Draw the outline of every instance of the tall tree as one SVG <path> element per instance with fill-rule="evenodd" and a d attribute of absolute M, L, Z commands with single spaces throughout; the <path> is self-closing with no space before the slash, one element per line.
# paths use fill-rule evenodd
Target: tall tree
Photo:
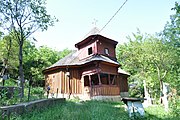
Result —
<path fill-rule="evenodd" d="M 144 35 L 139 32 L 139 31 L 135 34 L 133 34 L 133 38 L 129 37 L 129 42 L 124 45 L 119 45 L 117 48 L 117 54 L 118 60 L 126 70 L 128 70 L 132 75 L 133 81 L 138 76 L 140 80 L 146 80 L 152 91 L 157 94 L 157 91 L 153 91 L 154 90 L 162 91 L 163 87 L 162 84 L 163 82 L 172 81 L 171 83 L 173 83 L 172 79 L 171 81 L 166 79 L 169 74 L 172 70 L 172 66 L 175 62 L 174 58 L 173 60 L 173 55 L 174 53 L 168 49 L 168 46 L 163 40 L 153 36 L 149 35 Z M 151 87 L 155 87 L 157 89 L 152 89 Z M 159 83 L 159 85 L 156 84 Z"/>
<path fill-rule="evenodd" d="M 161 37 L 162 37 L 165 43 L 167 43 L 169 51 L 173 52 L 172 53 L 173 58 L 175 61 L 175 62 L 172 66 L 172 71 L 171 76 L 172 74 L 171 80 L 173 77 L 175 84 L 174 82 L 173 87 L 175 87 L 179 89 L 180 88 L 180 84 L 178 84 L 180 81 L 180 3 L 176 2 L 175 1 L 175 6 L 171 9 L 175 11 L 175 14 L 171 15 L 170 18 L 171 21 L 166 24 L 162 33 L 161 32 Z M 179 95 L 180 93 L 178 89 Z"/>
<path fill-rule="evenodd" d="M 65 49 L 62 51 L 57 51 L 51 48 L 49 48 L 45 46 L 41 46 L 41 47 L 37 49 L 34 44 L 27 41 L 26 40 L 24 47 L 24 61 L 23 65 L 25 70 L 25 78 L 29 80 L 29 76 L 32 76 L 33 80 L 33 84 L 37 86 L 38 85 L 42 85 L 38 83 L 43 83 L 44 77 L 42 73 L 42 71 L 46 68 L 50 66 L 56 62 L 60 59 L 64 57 L 71 52 L 71 50 Z"/>
<path fill-rule="evenodd" d="M 57 20 L 55 17 L 53 18 L 48 14 L 47 13 L 45 5 L 46 5 L 46 0 L 1 0 L 0 3 L 0 21 L 2 21 L 1 27 L 2 26 L 7 29 L 7 30 L 12 31 L 15 33 L 15 36 L 18 41 L 19 49 L 19 74 L 22 90 L 21 98 L 22 97 L 24 96 L 24 80 L 23 61 L 23 46 L 25 39 L 26 39 L 32 34 L 39 29 L 40 29 L 43 31 L 48 29 L 48 26 L 52 26 L 54 25 L 54 21 Z"/>
<path fill-rule="evenodd" d="M 15 42 L 12 42 L 14 38 L 13 37 L 13 33 L 9 33 L 11 34 L 5 36 L 0 40 L 0 44 L 1 48 L 0 51 L 0 60 L 7 61 L 3 64 L 6 64 L 3 66 L 6 66 L 6 73 L 7 71 L 9 76 L 10 74 L 10 77 L 14 78 L 18 77 L 17 76 L 16 72 L 17 74 L 18 58 L 18 46 L 17 42 L 13 41 Z"/>

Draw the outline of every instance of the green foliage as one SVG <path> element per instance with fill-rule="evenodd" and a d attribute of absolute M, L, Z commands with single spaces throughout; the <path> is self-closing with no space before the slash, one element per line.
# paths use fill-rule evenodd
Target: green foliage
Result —
<path fill-rule="evenodd" d="M 30 97 L 28 101 L 28 94 L 29 88 L 25 86 L 25 90 L 24 93 L 25 95 L 23 99 L 21 99 L 21 102 L 27 102 L 36 100 L 43 99 L 45 98 L 44 93 L 44 89 L 41 87 L 31 87 Z"/>
<path fill-rule="evenodd" d="M 28 89 L 29 88 L 25 87 L 25 95 L 23 99 L 20 99 L 20 97 L 18 89 L 15 89 L 13 94 L 11 94 L 12 96 L 10 97 L 10 92 L 9 94 L 7 89 L 2 89 L 4 90 L 0 91 L 0 106 L 10 105 L 22 103 L 20 102 L 28 102 Z M 30 101 L 32 101 L 45 98 L 44 93 L 45 92 L 43 88 L 41 87 L 33 87 L 32 89 L 31 87 Z"/>
<path fill-rule="evenodd" d="M 140 77 L 142 76 L 135 75 L 133 77 L 132 75 L 129 79 L 129 86 L 130 84 L 129 95 L 132 97 L 140 98 L 144 97 L 144 93 L 143 82 L 143 78 Z"/>
<path fill-rule="evenodd" d="M 12 32 L 16 41 L 18 42 L 18 50 L 19 70 L 19 76 L 21 84 L 20 84 L 22 88 L 22 92 L 21 97 L 24 97 L 24 79 L 23 60 L 23 48 L 24 42 L 29 36 L 35 32 L 40 29 L 43 31 L 48 29 L 49 26 L 53 26 L 55 21 L 57 21 L 58 20 L 54 17 L 53 19 L 48 13 L 47 15 L 46 6 L 46 0 L 10 0 L 6 1 L 2 0 L 4 1 L 0 1 L 0 13 L 1 19 L 0 17 L 1 23 L 1 27 L 5 28 L 3 32 L 7 30 L 8 32 Z"/>
<path fill-rule="evenodd" d="M 123 69 L 127 70 L 131 75 L 129 79 L 129 84 L 138 83 L 136 87 L 130 89 L 130 93 L 133 97 L 137 96 L 141 96 L 142 98 L 143 88 L 142 90 L 143 84 L 142 80 L 145 80 L 147 85 L 148 90 L 155 99 L 159 97 L 160 90 L 162 90 L 162 82 L 166 82 L 170 83 L 171 87 L 174 87 L 178 89 L 179 74 L 176 68 L 180 69 L 178 68 L 179 64 L 178 60 L 179 56 L 175 56 L 177 51 L 178 50 L 172 49 L 170 48 L 169 43 L 170 42 L 165 42 L 164 39 L 158 37 L 160 36 L 154 36 L 146 34 L 143 35 L 139 30 L 138 30 L 136 34 L 133 33 L 133 37 L 129 37 L 128 36 L 129 42 L 123 45 L 118 45 L 116 52 L 119 63 L 122 65 Z"/>
<path fill-rule="evenodd" d="M 170 112 L 171 110 L 170 115 L 171 113 L 174 117 L 178 117 L 180 114 L 180 96 L 173 96 L 170 100 Z"/>
<path fill-rule="evenodd" d="M 45 46 L 43 46 L 38 49 L 37 49 L 33 43 L 27 42 L 26 43 L 24 47 L 24 64 L 23 64 L 25 71 L 25 77 L 28 81 L 31 75 L 33 78 L 33 84 L 34 86 L 38 86 L 38 84 L 42 83 L 38 81 L 40 81 L 44 80 L 44 75 L 43 77 L 42 71 L 46 68 L 50 66 L 71 52 L 71 50 L 66 49 L 60 52 L 52 49 Z"/>
<path fill-rule="evenodd" d="M 0 96 L 1 100 L 0 101 L 0 105 L 7 105 L 3 102 L 5 101 L 9 98 L 7 98 L 7 92 L 8 94 L 7 89 L 4 89 L 0 91 Z"/>
<path fill-rule="evenodd" d="M 7 60 L 7 71 L 10 76 L 10 77 L 15 78 L 19 75 L 17 74 L 18 68 L 18 45 L 17 41 L 14 41 L 14 39 L 13 34 L 15 33 L 10 33 L 9 35 L 5 36 L 1 39 L 0 40 L 0 47 L 1 45 L 0 54 L 0 61 L 4 61 L 2 60 L 5 59 Z"/>
<path fill-rule="evenodd" d="M 53 26 L 55 21 L 57 21 L 58 20 L 54 17 L 51 17 L 48 13 L 47 15 L 46 4 L 46 0 L 17 0 L 19 1 L 13 0 L 10 0 L 6 1 L 1 1 L 0 3 L 0 7 L 1 5 L 0 12 L 2 25 L 3 27 L 3 25 L 7 27 L 8 26 L 9 30 L 13 29 L 20 32 L 19 36 L 23 34 L 23 37 L 27 38 L 30 35 L 34 32 L 38 30 L 38 29 L 47 30 L 48 26 Z M 23 30 L 23 33 L 21 33 L 22 32 Z"/>
<path fill-rule="evenodd" d="M 1 90 L 0 93 L 0 99 L 1 97 L 0 102 L 0 106 L 4 106 L 16 104 L 20 102 L 20 98 L 18 89 L 15 89 L 13 94 L 8 92 L 8 90 L 9 89 L 5 88 Z"/>
<path fill-rule="evenodd" d="M 173 82 L 172 87 L 173 87 L 177 88 L 178 94 L 179 96 L 180 94 L 179 90 L 180 86 L 180 59 L 179 61 L 180 57 L 180 3 L 176 2 L 175 5 L 175 7 L 171 9 L 175 11 L 175 14 L 174 14 L 170 16 L 171 20 L 171 21 L 166 24 L 164 29 L 162 33 L 161 32 L 161 37 L 162 37 L 165 43 L 167 43 L 169 51 L 171 51 L 172 57 L 174 60 L 175 61 L 173 65 L 171 66 L 172 70 L 170 74 L 169 75 L 169 79 L 174 79 L 174 80 L 170 82 Z"/>
<path fill-rule="evenodd" d="M 17 86 L 17 80 L 11 78 L 6 80 L 5 81 L 5 86 Z"/>
<path fill-rule="evenodd" d="M 159 97 L 160 90 L 162 90 L 162 82 L 166 82 L 170 84 L 171 87 L 177 89 L 178 92 L 180 87 L 179 81 L 180 83 L 180 60 L 179 62 L 180 56 L 180 21 L 180 6 L 178 2 L 176 2 L 175 7 L 171 9 L 176 11 L 175 15 L 171 15 L 171 22 L 166 24 L 164 29 L 163 32 L 158 35 L 154 36 L 147 34 L 142 34 L 138 28 L 137 33 L 133 33 L 132 37 L 128 36 L 127 38 L 130 42 L 123 44 L 125 45 L 118 45 L 117 49 L 116 50 L 117 55 L 117 59 L 124 69 L 131 73 L 131 77 L 129 79 L 129 84 L 132 84 L 134 82 L 140 83 L 141 87 L 137 85 L 137 87 L 133 89 L 130 89 L 130 95 L 135 96 L 139 94 L 140 97 L 141 93 L 138 89 L 142 87 L 141 82 L 142 84 L 142 80 L 145 80 L 149 91 L 151 93 L 151 97 L 154 97 L 155 99 Z"/>
<path fill-rule="evenodd" d="M 68 49 L 64 49 L 63 51 L 57 51 L 51 48 L 49 48 L 45 46 L 39 47 L 41 48 L 36 48 L 34 43 L 30 41 L 26 40 L 24 42 L 23 51 L 23 55 L 24 61 L 23 65 L 24 69 L 24 75 L 26 80 L 29 80 L 30 76 L 32 76 L 34 81 L 33 85 L 35 85 L 37 86 L 43 83 L 44 82 L 38 82 L 41 81 L 44 79 L 42 72 L 42 70 L 58 61 L 60 59 L 64 57 L 72 51 Z M 19 67 L 18 58 L 18 43 L 12 34 L 14 34 L 15 33 L 11 33 L 10 35 L 4 36 L 2 40 L 0 40 L 0 46 L 2 46 L 2 48 L 0 50 L 0 60 L 4 59 L 5 57 L 8 61 L 7 65 L 8 67 L 8 74 L 11 76 L 9 77 L 17 80 L 18 78 L 18 65 Z M 5 85 L 7 84 L 8 86 L 8 79 L 5 83 Z M 11 47 L 10 45 L 11 42 Z"/>
<path fill-rule="evenodd" d="M 44 94 L 45 92 L 45 90 L 41 87 L 34 87 L 36 88 L 31 88 L 31 93 L 30 100 L 35 100 L 45 98 Z"/>

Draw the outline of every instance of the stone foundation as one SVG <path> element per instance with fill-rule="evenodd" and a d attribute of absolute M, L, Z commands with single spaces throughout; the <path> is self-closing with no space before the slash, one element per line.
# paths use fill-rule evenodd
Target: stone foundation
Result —
<path fill-rule="evenodd" d="M 100 100 L 109 101 L 121 101 L 121 96 L 95 96 L 90 99 L 96 100 Z"/>
<path fill-rule="evenodd" d="M 128 97 L 129 95 L 129 93 L 127 92 L 120 92 L 120 96 L 123 97 Z"/>
<path fill-rule="evenodd" d="M 90 97 L 90 95 L 86 94 L 82 95 L 84 94 L 70 94 L 72 95 L 66 94 L 49 94 L 48 98 L 60 98 L 73 99 L 77 99 L 85 101 L 86 100 L 98 100 L 113 101 L 121 101 L 122 96 L 123 97 L 127 97 L 128 96 L 128 92 L 123 92 L 121 97 L 121 95 L 113 96 L 96 96 Z"/>

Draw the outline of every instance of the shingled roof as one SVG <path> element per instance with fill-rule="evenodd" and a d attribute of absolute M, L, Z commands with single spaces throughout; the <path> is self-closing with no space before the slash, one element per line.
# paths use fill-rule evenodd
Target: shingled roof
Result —
<path fill-rule="evenodd" d="M 65 57 L 61 59 L 51 66 L 45 69 L 46 70 L 56 67 L 71 66 L 76 66 L 81 65 L 94 61 L 102 61 L 117 65 L 118 65 L 120 64 L 116 61 L 111 59 L 110 58 L 103 55 L 95 54 L 86 59 L 82 60 L 79 60 L 78 54 L 79 56 L 80 52 L 78 51 L 74 51 L 70 53 L 70 54 Z"/>
<path fill-rule="evenodd" d="M 130 73 L 127 72 L 120 68 L 118 68 L 118 73 L 130 76 Z"/>

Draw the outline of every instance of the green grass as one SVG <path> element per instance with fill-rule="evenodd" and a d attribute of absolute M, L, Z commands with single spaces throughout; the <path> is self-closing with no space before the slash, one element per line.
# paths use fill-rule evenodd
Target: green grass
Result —
<path fill-rule="evenodd" d="M 173 113 L 169 110 L 169 112 L 167 112 L 165 111 L 163 106 L 161 105 L 155 105 L 157 106 L 152 106 L 145 109 L 146 114 L 145 117 L 146 119 L 155 120 L 180 120 L 180 117 L 178 116 L 175 117 Z"/>
<path fill-rule="evenodd" d="M 124 104 L 120 102 L 113 102 L 93 101 L 88 101 L 79 103 L 71 101 L 66 101 L 66 102 L 55 105 L 45 109 L 39 111 L 35 111 L 31 113 L 25 114 L 21 116 L 16 116 L 18 115 L 11 116 L 11 120 L 129 120 L 128 114 L 125 110 L 123 106 L 124 106 Z M 153 106 L 146 109 L 145 110 L 146 114 L 144 118 L 138 118 L 136 119 L 149 120 L 177 120 L 175 119 L 179 120 L 180 118 L 176 118 L 169 114 L 165 112 L 162 106 Z"/>

